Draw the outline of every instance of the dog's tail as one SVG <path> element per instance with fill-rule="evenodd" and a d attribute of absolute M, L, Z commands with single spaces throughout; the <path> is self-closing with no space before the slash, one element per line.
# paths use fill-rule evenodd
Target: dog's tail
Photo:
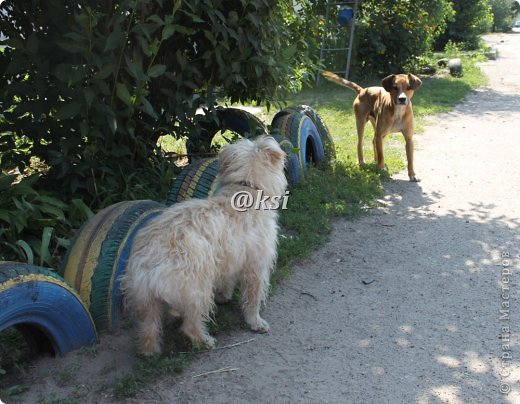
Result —
<path fill-rule="evenodd" d="M 348 88 L 353 90 L 354 91 L 358 94 L 363 90 L 363 88 L 357 84 L 340 77 L 337 75 L 331 72 L 327 71 L 323 71 L 322 76 L 326 79 L 337 84 Z"/>

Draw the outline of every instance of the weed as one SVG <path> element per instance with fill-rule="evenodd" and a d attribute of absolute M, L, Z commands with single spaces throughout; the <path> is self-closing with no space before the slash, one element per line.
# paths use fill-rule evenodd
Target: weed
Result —
<path fill-rule="evenodd" d="M 114 396 L 119 399 L 134 397 L 139 391 L 143 384 L 143 382 L 138 379 L 134 373 L 130 373 L 115 381 L 113 389 Z"/>
<path fill-rule="evenodd" d="M 24 393 L 28 391 L 31 387 L 29 385 L 21 384 L 16 384 L 11 386 L 4 389 L 0 390 L 0 396 L 4 399 L 10 398 L 15 399 L 20 399 L 22 398 Z"/>
<path fill-rule="evenodd" d="M 91 344 L 93 345 L 82 347 L 79 352 L 92 358 L 94 358 L 96 357 L 98 353 L 97 348 L 98 348 L 96 344 Z"/>
<path fill-rule="evenodd" d="M 49 398 L 45 399 L 41 399 L 36 403 L 41 404 L 78 404 L 81 402 L 77 400 L 76 399 L 64 398 L 57 398 L 55 394 L 54 394 L 49 397 Z"/>
<path fill-rule="evenodd" d="M 151 382 L 155 377 L 160 376 L 179 373 L 191 363 L 191 354 L 184 354 L 176 352 L 162 355 L 155 355 L 147 357 L 143 356 L 139 356 L 132 372 L 129 373 L 115 381 L 113 385 L 113 393 L 116 398 L 121 399 L 133 397 L 145 386 Z M 174 335 L 179 335 L 177 331 Z"/>
<path fill-rule="evenodd" d="M 70 365 L 59 371 L 54 377 L 55 382 L 58 386 L 63 387 L 69 385 L 74 382 L 75 377 L 80 369 L 80 365 L 76 363 L 77 364 Z"/>

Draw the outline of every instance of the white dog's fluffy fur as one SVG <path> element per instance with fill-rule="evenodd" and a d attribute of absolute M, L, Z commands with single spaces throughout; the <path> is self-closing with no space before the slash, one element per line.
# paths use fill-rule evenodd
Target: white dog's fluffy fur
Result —
<path fill-rule="evenodd" d="M 215 195 L 207 199 L 194 199 L 173 205 L 139 231 L 134 240 L 126 272 L 121 279 L 127 305 L 133 313 L 138 322 L 138 336 L 142 353 L 151 354 L 161 351 L 162 318 L 164 302 L 170 308 L 170 315 L 183 317 L 182 330 L 195 345 L 213 347 L 216 341 L 208 334 L 205 323 L 211 318 L 215 302 L 222 303 L 231 299 L 236 282 L 240 282 L 243 313 L 246 321 L 253 331 L 267 332 L 270 326 L 259 314 L 260 307 L 266 298 L 271 270 L 276 258 L 277 236 L 277 212 L 263 207 L 242 212 L 235 210 L 231 203 L 232 195 L 240 191 L 248 191 L 257 199 L 259 190 L 269 197 L 284 195 L 287 184 L 284 172 L 285 153 L 271 136 L 262 136 L 253 142 L 245 139 L 224 148 L 219 155 L 218 190 Z"/>

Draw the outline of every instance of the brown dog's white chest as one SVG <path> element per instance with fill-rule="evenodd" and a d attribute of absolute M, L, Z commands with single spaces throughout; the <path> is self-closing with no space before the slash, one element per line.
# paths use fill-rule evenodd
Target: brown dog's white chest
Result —
<path fill-rule="evenodd" d="M 392 120 L 389 131 L 390 133 L 397 132 L 401 131 L 409 124 L 408 119 L 410 105 L 406 106 L 394 105 L 394 113 L 389 116 L 393 119 Z"/>

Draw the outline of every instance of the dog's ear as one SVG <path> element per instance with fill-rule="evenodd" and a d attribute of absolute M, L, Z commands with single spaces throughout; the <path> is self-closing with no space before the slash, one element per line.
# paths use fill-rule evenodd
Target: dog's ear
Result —
<path fill-rule="evenodd" d="M 223 171 L 227 169 L 231 164 L 234 158 L 234 157 L 233 153 L 229 149 L 229 145 L 223 148 L 220 152 L 218 158 L 218 169 L 219 171 Z"/>
<path fill-rule="evenodd" d="M 266 153 L 272 165 L 276 165 L 281 162 L 285 160 L 286 156 L 285 152 L 279 148 L 277 149 L 272 148 L 268 150 L 267 149 Z"/>
<path fill-rule="evenodd" d="M 381 83 L 382 83 L 382 87 L 388 92 L 392 92 L 391 91 L 393 87 L 395 77 L 395 73 L 384 78 Z"/>
<path fill-rule="evenodd" d="M 408 77 L 410 89 L 415 90 L 419 88 L 422 84 L 422 81 L 416 76 L 410 73 L 409 72 Z"/>
<path fill-rule="evenodd" d="M 264 154 L 272 165 L 276 165 L 281 162 L 285 160 L 287 154 L 282 150 L 277 141 L 270 137 L 266 137 L 258 140 L 258 146 L 259 148 Z"/>

